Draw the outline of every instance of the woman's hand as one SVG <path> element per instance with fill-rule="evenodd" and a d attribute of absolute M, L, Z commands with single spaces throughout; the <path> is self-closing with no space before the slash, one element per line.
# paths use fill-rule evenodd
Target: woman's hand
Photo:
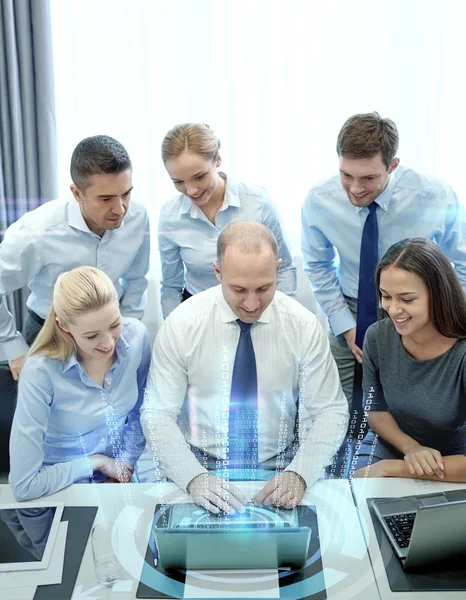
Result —
<path fill-rule="evenodd" d="M 91 464 L 92 462 L 93 471 L 99 470 L 115 482 L 125 483 L 130 481 L 134 470 L 134 466 L 126 462 L 120 461 L 101 454 L 97 454 L 90 456 Z"/>
<path fill-rule="evenodd" d="M 355 472 L 352 477 L 355 478 L 361 478 L 368 477 L 375 478 L 388 477 L 387 465 L 388 461 L 382 460 L 371 465 L 362 467 Z"/>
<path fill-rule="evenodd" d="M 432 476 L 435 474 L 440 479 L 444 479 L 444 465 L 441 453 L 435 449 L 423 446 L 420 446 L 408 452 L 404 455 L 404 461 L 411 475 L 423 475 Z"/>

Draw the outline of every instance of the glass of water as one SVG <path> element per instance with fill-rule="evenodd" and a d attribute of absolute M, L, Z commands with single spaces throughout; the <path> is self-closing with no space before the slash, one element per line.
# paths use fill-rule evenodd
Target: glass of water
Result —
<path fill-rule="evenodd" d="M 93 528 L 91 536 L 93 554 L 96 577 L 97 582 L 106 587 L 112 587 L 115 582 L 119 580 L 121 567 L 117 558 L 114 552 L 114 548 L 118 548 L 118 532 L 116 528 L 113 524 L 109 525 L 98 524 Z"/>

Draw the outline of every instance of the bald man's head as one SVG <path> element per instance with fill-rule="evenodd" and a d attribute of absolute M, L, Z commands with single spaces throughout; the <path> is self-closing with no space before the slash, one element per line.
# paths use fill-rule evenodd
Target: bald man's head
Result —
<path fill-rule="evenodd" d="M 236 246 L 241 253 L 246 254 L 258 254 L 264 245 L 269 246 L 273 253 L 276 261 L 278 261 L 278 247 L 276 239 L 272 232 L 264 225 L 260 223 L 244 221 L 246 222 L 236 222 L 231 224 L 222 231 L 217 242 L 217 263 L 221 266 L 227 246 Z"/>
<path fill-rule="evenodd" d="M 273 299 L 275 291 L 277 275 L 282 261 L 278 257 L 278 246 L 275 238 L 268 228 L 259 223 L 251 222 L 237 222 L 230 225 L 220 234 L 217 245 L 217 261 L 213 265 L 217 279 L 221 282 L 223 294 L 226 301 L 235 314 L 244 322 L 253 322 L 257 320 Z"/>

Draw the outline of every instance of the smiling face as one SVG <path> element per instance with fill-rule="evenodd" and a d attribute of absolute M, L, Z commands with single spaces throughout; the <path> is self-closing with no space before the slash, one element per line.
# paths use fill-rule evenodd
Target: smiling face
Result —
<path fill-rule="evenodd" d="M 75 341 L 78 350 L 77 355 L 80 362 L 108 361 L 112 359 L 115 353 L 115 345 L 122 332 L 122 322 L 119 305 L 117 301 L 111 301 L 101 308 L 97 310 L 83 314 L 75 318 L 73 323 L 68 324 L 58 323 L 61 328 L 71 334 Z"/>
<path fill-rule="evenodd" d="M 105 231 L 119 228 L 128 209 L 132 187 L 132 173 L 131 168 L 117 174 L 98 174 L 90 176 L 86 181 L 87 185 L 85 191 L 80 190 L 74 183 L 69 187 L 79 205 L 84 219 L 90 230 L 102 237 Z"/>
<path fill-rule="evenodd" d="M 394 171 L 399 163 L 399 159 L 395 158 L 392 162 L 388 170 L 382 160 L 381 152 L 371 158 L 352 159 L 345 156 L 340 156 L 340 177 L 341 183 L 346 192 L 351 203 L 357 207 L 365 207 L 372 203 L 384 190 L 388 183 L 390 173 Z"/>
<path fill-rule="evenodd" d="M 190 198 L 194 205 L 203 208 L 210 204 L 223 201 L 225 183 L 218 173 L 217 168 L 222 163 L 219 154 L 213 161 L 207 160 L 201 155 L 186 151 L 175 158 L 165 161 L 165 167 L 177 190 Z"/>
<path fill-rule="evenodd" d="M 380 277 L 380 289 L 382 306 L 392 320 L 399 334 L 403 336 L 416 336 L 434 333 L 435 329 L 430 317 L 430 297 L 428 287 L 419 275 L 391 266 L 382 271 Z"/>
<path fill-rule="evenodd" d="M 276 261 L 272 249 L 266 245 L 262 246 L 259 253 L 242 253 L 237 246 L 231 245 L 226 248 L 221 267 L 214 262 L 214 268 L 217 279 L 221 282 L 223 295 L 227 303 L 238 318 L 246 323 L 252 323 L 258 320 L 273 299 L 275 293 L 277 277 L 282 260 Z"/>

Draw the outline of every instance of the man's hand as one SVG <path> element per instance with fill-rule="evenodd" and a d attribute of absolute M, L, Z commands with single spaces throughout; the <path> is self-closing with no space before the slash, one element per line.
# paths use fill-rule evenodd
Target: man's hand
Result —
<path fill-rule="evenodd" d="M 424 475 L 431 476 L 435 475 L 440 479 L 444 479 L 444 465 L 441 453 L 438 450 L 423 446 L 421 446 L 405 453 L 404 457 L 404 461 L 411 475 L 416 474 L 420 476 Z"/>
<path fill-rule="evenodd" d="M 134 466 L 126 462 L 116 460 L 103 454 L 95 454 L 89 457 L 94 471 L 98 470 L 109 477 L 109 479 L 114 480 L 114 482 L 126 483 L 130 481 L 134 470 Z"/>
<path fill-rule="evenodd" d="M 244 514 L 247 500 L 240 490 L 230 483 L 221 478 L 212 475 L 207 473 L 202 473 L 193 479 L 187 486 L 187 490 L 193 499 L 195 503 L 215 514 L 219 514 L 222 511 L 234 515 L 236 510 Z"/>
<path fill-rule="evenodd" d="M 254 496 L 253 501 L 255 504 L 272 505 L 289 509 L 294 508 L 300 503 L 306 488 L 306 484 L 302 477 L 293 471 L 284 471 L 276 476 L 266 484 L 264 488 Z"/>
<path fill-rule="evenodd" d="M 356 344 L 356 328 L 353 328 L 343 333 L 343 334 L 348 345 L 355 357 L 358 362 L 362 364 L 362 351 Z"/>
<path fill-rule="evenodd" d="M 24 365 L 25 360 L 25 356 L 23 356 L 16 359 L 8 361 L 9 367 L 14 380 L 18 381 L 21 371 Z"/>

